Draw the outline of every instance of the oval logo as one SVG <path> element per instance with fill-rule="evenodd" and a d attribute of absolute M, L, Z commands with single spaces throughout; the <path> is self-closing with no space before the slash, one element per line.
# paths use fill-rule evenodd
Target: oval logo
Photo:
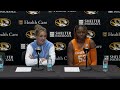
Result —
<path fill-rule="evenodd" d="M 66 44 L 61 42 L 57 42 L 53 45 L 55 46 L 55 50 L 59 51 L 67 49 L 66 48 Z"/>
<path fill-rule="evenodd" d="M 40 11 L 26 11 L 27 13 L 31 15 L 35 15 L 40 13 Z"/>
<path fill-rule="evenodd" d="M 98 11 L 84 11 L 86 14 L 93 15 L 98 13 Z"/>
<path fill-rule="evenodd" d="M 120 18 L 113 18 L 110 22 L 111 25 L 116 27 L 120 26 Z"/>
<path fill-rule="evenodd" d="M 92 38 L 96 37 L 95 36 L 95 32 L 90 30 L 88 30 L 88 32 L 87 37 Z"/>
<path fill-rule="evenodd" d="M 0 18 L 0 25 L 1 27 L 5 27 L 10 26 L 11 22 L 11 20 L 6 18 Z"/>
<path fill-rule="evenodd" d="M 55 19 L 55 24 L 60 27 L 65 27 L 69 25 L 69 20 L 64 18 L 60 18 L 56 20 Z"/>
<path fill-rule="evenodd" d="M 10 44 L 5 42 L 1 42 L 0 45 L 0 51 L 7 51 L 11 49 L 11 45 Z"/>
<path fill-rule="evenodd" d="M 114 51 L 120 50 L 120 42 L 114 42 L 110 44 L 109 47 L 111 50 L 116 50 Z"/>
<path fill-rule="evenodd" d="M 31 30 L 27 32 L 26 33 L 26 37 L 31 39 L 35 39 L 36 38 L 35 35 L 35 30 Z"/>

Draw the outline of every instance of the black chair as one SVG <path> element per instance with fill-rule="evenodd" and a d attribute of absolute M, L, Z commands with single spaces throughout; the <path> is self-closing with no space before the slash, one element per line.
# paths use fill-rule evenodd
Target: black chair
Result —
<path fill-rule="evenodd" d="M 23 51 L 21 57 L 21 61 L 23 62 L 21 62 L 24 66 L 25 64 L 25 57 L 26 51 Z"/>

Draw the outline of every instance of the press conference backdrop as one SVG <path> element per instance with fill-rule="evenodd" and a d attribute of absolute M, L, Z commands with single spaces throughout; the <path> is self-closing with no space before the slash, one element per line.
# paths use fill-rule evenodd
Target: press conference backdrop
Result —
<path fill-rule="evenodd" d="M 4 52 L 6 55 L 5 60 L 5 64 L 8 65 L 19 65 L 23 64 L 21 60 L 21 56 L 23 51 L 25 51 L 28 44 L 35 40 L 34 31 L 34 26 L 35 24 L 39 24 L 46 28 L 48 33 L 48 35 L 47 39 L 54 43 L 56 52 L 56 64 L 67 64 L 67 47 L 70 40 L 73 39 L 73 33 L 75 25 L 86 25 L 88 28 L 88 37 L 92 38 L 95 41 L 98 55 L 98 65 L 101 65 L 102 63 L 103 58 L 105 55 L 109 55 L 109 64 L 118 65 L 120 68 L 120 11 L 0 11 L 0 52 Z"/>

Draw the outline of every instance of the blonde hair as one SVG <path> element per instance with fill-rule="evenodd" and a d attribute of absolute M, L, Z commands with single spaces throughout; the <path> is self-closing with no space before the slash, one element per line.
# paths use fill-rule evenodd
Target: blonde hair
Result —
<path fill-rule="evenodd" d="M 38 33 L 43 31 L 47 33 L 46 27 L 45 29 L 43 26 L 42 26 L 38 24 L 37 23 L 34 27 L 36 37 L 38 34 Z"/>

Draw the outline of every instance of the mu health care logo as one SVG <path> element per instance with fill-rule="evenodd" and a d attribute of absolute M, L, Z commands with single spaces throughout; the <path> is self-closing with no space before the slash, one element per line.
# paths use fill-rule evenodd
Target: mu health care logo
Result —
<path fill-rule="evenodd" d="M 0 25 L 1 27 L 5 27 L 10 26 L 11 22 L 11 20 L 6 18 L 0 18 Z"/>
<path fill-rule="evenodd" d="M 55 25 L 61 27 L 65 27 L 69 25 L 69 20 L 64 18 L 59 18 L 55 20 Z"/>
<path fill-rule="evenodd" d="M 27 13 L 31 15 L 35 15 L 40 13 L 40 11 L 26 11 Z"/>
<path fill-rule="evenodd" d="M 98 11 L 84 11 L 86 14 L 93 15 L 98 13 Z"/>
<path fill-rule="evenodd" d="M 55 44 L 54 42 L 55 50 L 60 51 L 67 49 L 66 48 L 66 44 L 61 42 L 56 42 Z"/>
<path fill-rule="evenodd" d="M 26 33 L 26 37 L 31 39 L 35 39 L 36 38 L 35 35 L 35 30 L 31 30 L 27 32 Z"/>
<path fill-rule="evenodd" d="M 11 49 L 11 45 L 9 43 L 5 42 L 1 42 L 0 45 L 0 51 L 7 51 Z"/>
<path fill-rule="evenodd" d="M 109 47 L 111 50 L 115 50 L 116 51 L 120 50 L 120 42 L 114 42 L 110 44 Z"/>
<path fill-rule="evenodd" d="M 2 32 L 1 34 L 0 32 L 0 38 L 1 36 L 8 37 L 14 37 L 19 35 L 17 33 L 9 32 L 10 33 L 6 32 Z"/>
<path fill-rule="evenodd" d="M 108 33 L 106 32 L 101 33 L 103 34 L 103 37 L 107 37 Z"/>
<path fill-rule="evenodd" d="M 111 25 L 116 27 L 120 26 L 120 18 L 113 18 L 110 22 Z"/>
<path fill-rule="evenodd" d="M 37 20 L 18 20 L 19 25 L 24 25 L 22 24 L 27 25 L 40 24 L 47 24 L 47 21 Z"/>
<path fill-rule="evenodd" d="M 110 37 L 116 36 L 120 36 L 120 32 L 113 32 L 115 33 L 111 32 L 103 32 L 103 37 L 112 36 Z"/>

